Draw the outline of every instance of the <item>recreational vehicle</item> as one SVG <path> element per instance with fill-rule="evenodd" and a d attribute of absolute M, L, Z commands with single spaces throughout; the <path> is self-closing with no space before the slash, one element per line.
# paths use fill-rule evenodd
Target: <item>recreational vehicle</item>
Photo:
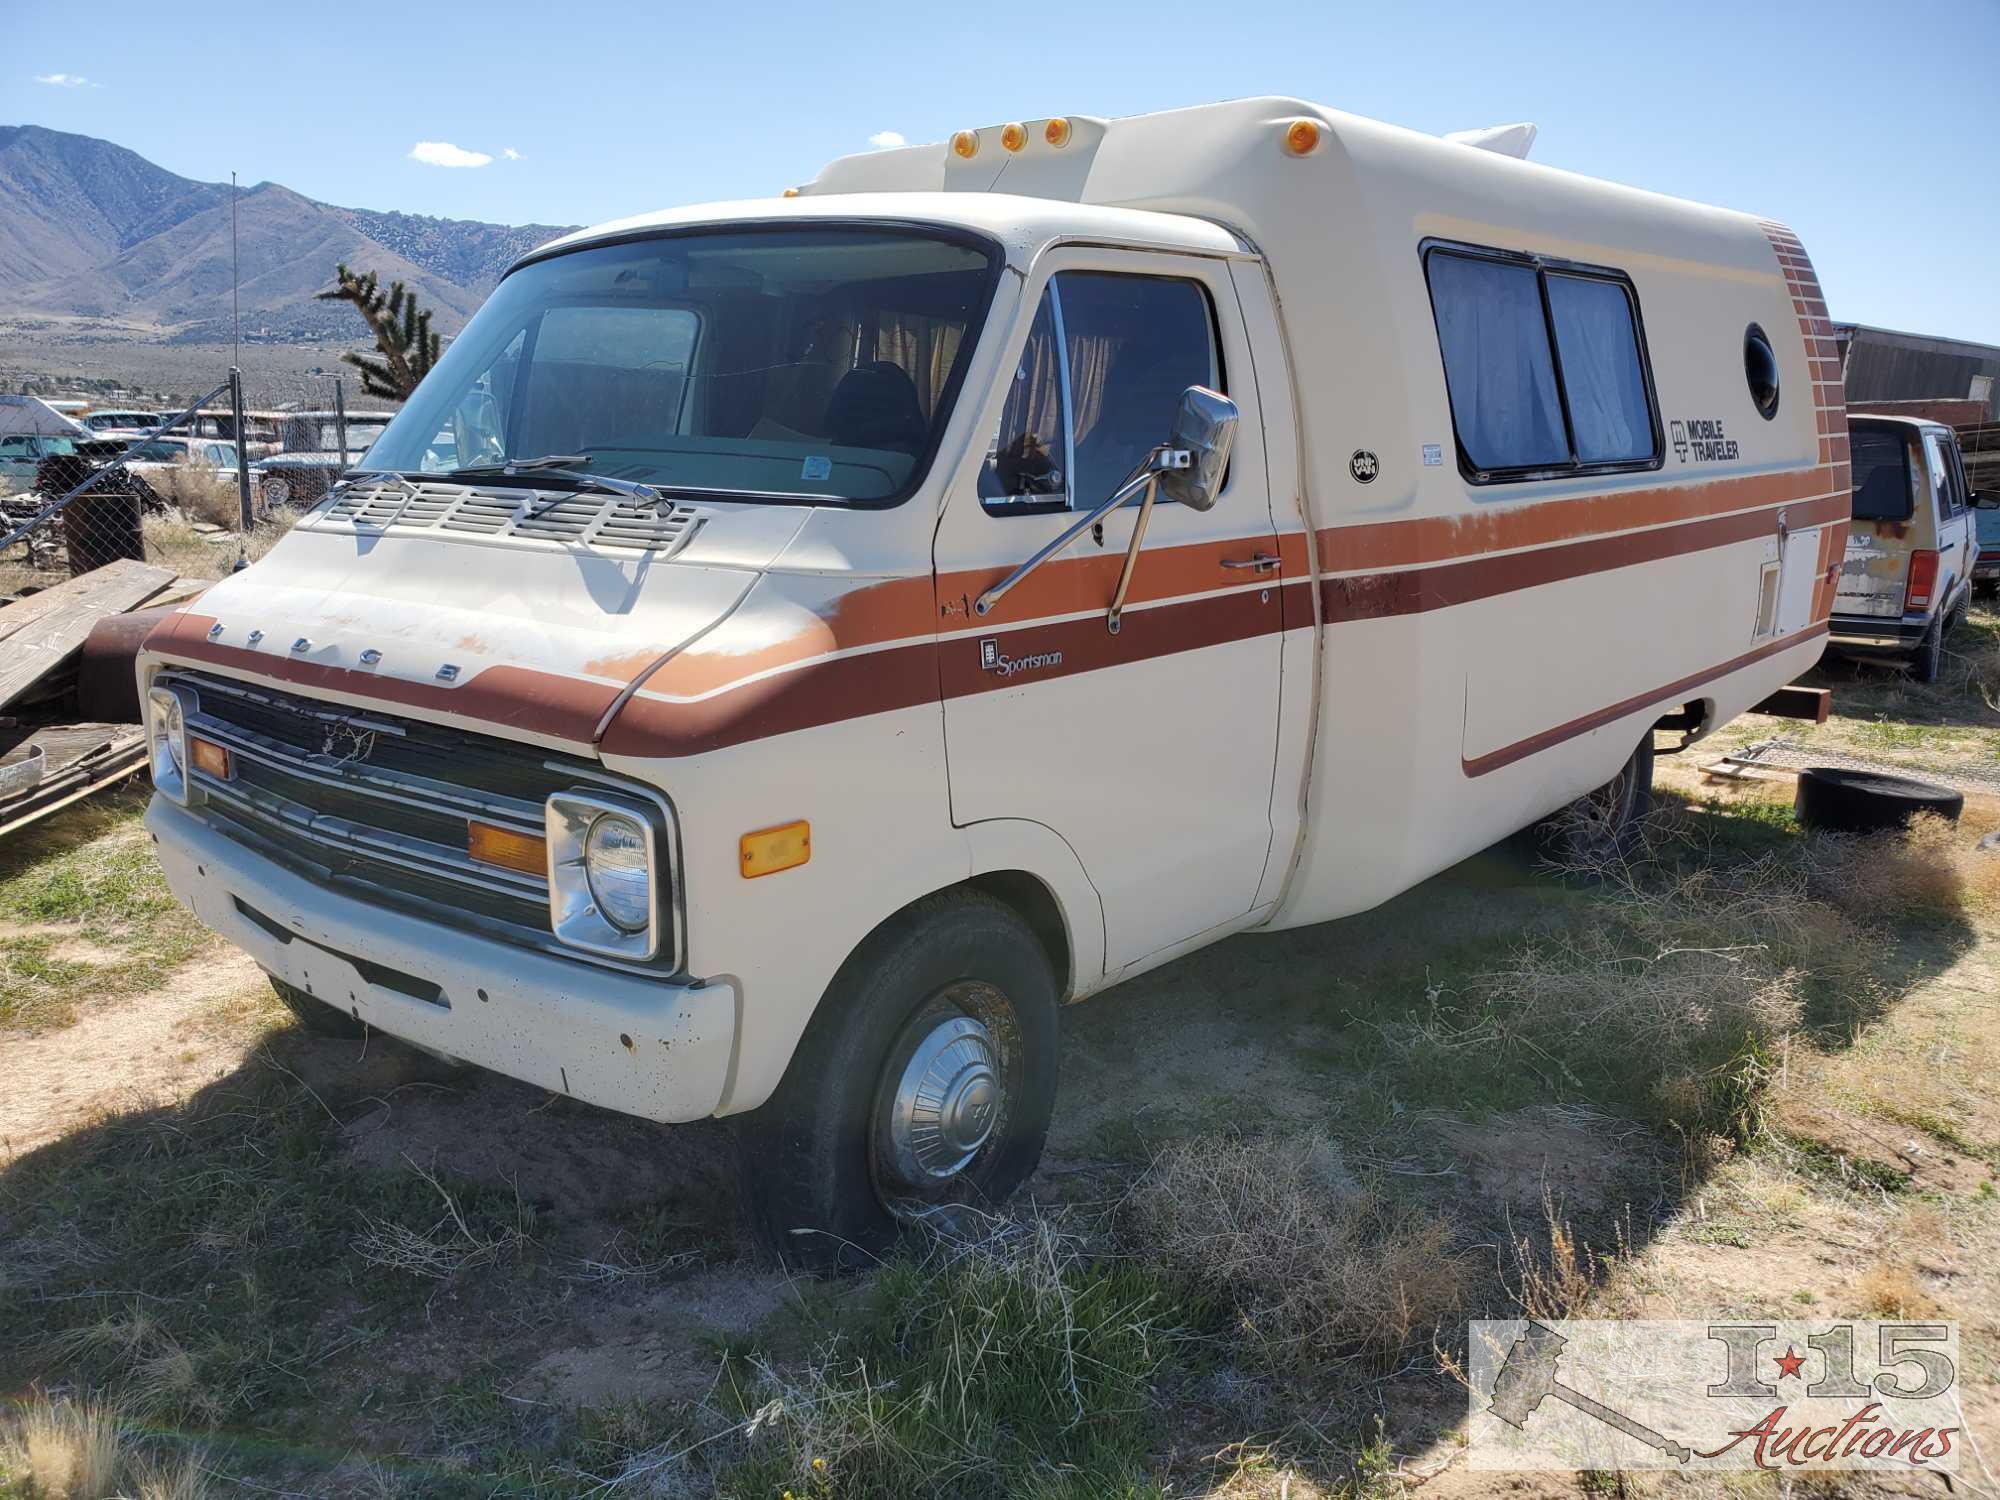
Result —
<path fill-rule="evenodd" d="M 1810 260 L 1784 225 L 1597 181 L 1281 98 L 1129 118 L 1026 119 L 837 162 L 785 196 L 655 213 L 567 236 L 518 262 L 366 457 L 267 557 L 164 622 L 141 655 L 157 789 L 148 820 L 174 891 L 259 961 L 315 1030 L 373 1029 L 577 1099 L 665 1122 L 740 1115 L 747 1217 L 785 1253 L 821 1263 L 879 1247 L 901 1222 L 1007 1196 L 1036 1165 L 1057 1091 L 1057 1009 L 1229 935 L 1360 913 L 1512 832 L 1572 806 L 1610 842 L 1644 809 L 1656 742 L 1678 749 L 1762 701 L 1821 655 L 1850 512 L 1840 369 Z"/>

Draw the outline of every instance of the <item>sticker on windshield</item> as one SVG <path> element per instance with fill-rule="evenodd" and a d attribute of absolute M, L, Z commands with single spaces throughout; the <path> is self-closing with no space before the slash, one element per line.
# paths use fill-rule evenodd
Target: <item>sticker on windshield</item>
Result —
<path fill-rule="evenodd" d="M 830 457 L 818 455 L 811 455 L 804 458 L 802 466 L 802 481 L 825 481 L 831 477 L 833 465 Z"/>

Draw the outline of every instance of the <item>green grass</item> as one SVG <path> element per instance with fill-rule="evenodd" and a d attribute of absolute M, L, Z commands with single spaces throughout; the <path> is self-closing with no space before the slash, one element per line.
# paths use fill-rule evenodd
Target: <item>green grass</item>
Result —
<path fill-rule="evenodd" d="M 169 893 L 141 821 L 148 789 L 141 783 L 68 810 L 0 850 L 0 1031 L 31 1031 L 70 1023 L 84 1002 L 111 998 L 160 983 L 170 971 L 210 946 L 213 938 Z"/>

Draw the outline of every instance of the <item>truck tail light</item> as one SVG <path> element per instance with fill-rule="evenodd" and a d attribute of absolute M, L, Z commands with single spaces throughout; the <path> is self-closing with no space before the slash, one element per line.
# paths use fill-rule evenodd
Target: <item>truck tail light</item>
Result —
<path fill-rule="evenodd" d="M 1905 609 L 1929 608 L 1938 579 L 1939 553 L 1934 550 L 1916 550 L 1910 556 L 1907 579 Z"/>

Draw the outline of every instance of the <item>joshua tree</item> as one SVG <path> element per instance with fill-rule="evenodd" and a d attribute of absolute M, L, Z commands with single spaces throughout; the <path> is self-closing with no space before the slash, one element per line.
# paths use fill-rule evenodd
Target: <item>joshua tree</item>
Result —
<path fill-rule="evenodd" d="M 360 370 L 365 394 L 400 400 L 408 398 L 439 356 L 441 338 L 430 330 L 431 311 L 419 309 L 416 297 L 401 281 L 394 282 L 387 293 L 380 292 L 376 273 L 355 274 L 344 263 L 337 265 L 337 286 L 317 295 L 317 300 L 344 300 L 353 304 L 368 324 L 382 358 L 376 359 L 346 351 L 339 358 Z"/>

